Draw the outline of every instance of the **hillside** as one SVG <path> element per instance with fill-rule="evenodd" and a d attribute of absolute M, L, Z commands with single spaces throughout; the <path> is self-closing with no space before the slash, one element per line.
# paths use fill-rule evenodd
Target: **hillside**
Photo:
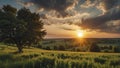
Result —
<path fill-rule="evenodd" d="M 28 48 L 30 49 L 26 48 L 24 49 L 24 53 L 19 54 L 15 54 L 16 49 L 17 51 L 16 47 L 8 46 L 7 46 L 3 44 L 1 44 L 0 47 L 0 68 L 120 68 L 120 53 L 99 53 L 95 52 L 97 53 L 91 52 L 78 52 L 62 51 L 53 51 L 45 50 L 34 48 Z"/>

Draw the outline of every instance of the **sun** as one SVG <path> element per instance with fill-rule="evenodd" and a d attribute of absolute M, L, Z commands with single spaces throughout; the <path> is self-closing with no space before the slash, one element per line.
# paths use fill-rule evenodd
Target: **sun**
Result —
<path fill-rule="evenodd" d="M 78 37 L 83 37 L 83 33 L 82 32 L 78 32 Z"/>
<path fill-rule="evenodd" d="M 79 37 L 83 37 L 84 35 L 83 31 L 79 30 L 77 30 L 77 36 Z"/>

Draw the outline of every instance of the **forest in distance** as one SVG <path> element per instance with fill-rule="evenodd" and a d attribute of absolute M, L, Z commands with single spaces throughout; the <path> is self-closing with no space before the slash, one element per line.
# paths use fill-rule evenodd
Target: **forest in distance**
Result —
<path fill-rule="evenodd" d="M 57 38 L 55 39 L 45 39 L 42 43 L 37 46 L 39 48 L 45 49 L 48 50 L 57 50 L 70 51 L 85 52 L 120 52 L 120 38 L 58 38 L 60 39 Z"/>

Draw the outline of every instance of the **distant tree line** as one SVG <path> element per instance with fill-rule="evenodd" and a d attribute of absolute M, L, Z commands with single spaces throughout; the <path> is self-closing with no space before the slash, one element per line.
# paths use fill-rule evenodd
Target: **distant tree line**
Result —
<path fill-rule="evenodd" d="M 53 40 L 49 40 L 45 42 L 44 41 L 42 46 L 42 44 L 37 46 L 39 48 L 45 49 L 48 50 L 56 50 L 69 51 L 84 52 L 112 52 L 110 53 L 115 52 L 116 53 L 120 52 L 120 46 L 115 46 L 117 45 L 113 46 L 115 45 L 107 45 L 109 46 L 102 44 L 104 45 L 97 45 L 100 43 L 96 42 L 88 41 L 88 39 L 85 43 L 81 44 L 80 42 L 76 42 L 76 40 L 69 40 L 57 41 Z"/>

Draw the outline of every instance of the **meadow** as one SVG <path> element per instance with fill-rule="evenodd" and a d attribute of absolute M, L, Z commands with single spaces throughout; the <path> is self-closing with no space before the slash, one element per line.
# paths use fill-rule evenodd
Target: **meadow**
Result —
<path fill-rule="evenodd" d="M 18 54 L 14 52 L 17 51 L 17 48 L 13 46 L 7 46 L 4 44 L 0 44 L 0 68 L 120 68 L 120 53 L 108 53 L 92 52 L 79 52 L 63 51 L 46 50 L 30 47 L 32 48 L 24 48 L 24 53 Z"/>

